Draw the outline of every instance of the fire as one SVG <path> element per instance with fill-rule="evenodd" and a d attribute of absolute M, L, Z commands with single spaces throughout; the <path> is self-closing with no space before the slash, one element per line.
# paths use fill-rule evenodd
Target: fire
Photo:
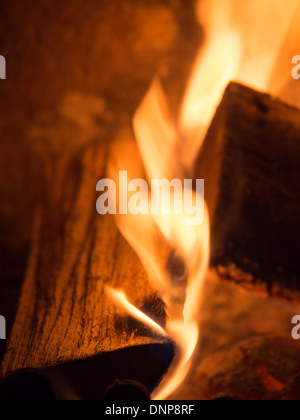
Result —
<path fill-rule="evenodd" d="M 178 346 L 177 356 L 167 376 L 153 396 L 157 399 L 165 399 L 182 383 L 189 371 L 193 354 L 198 342 L 200 334 L 199 327 L 199 306 L 202 295 L 202 289 L 209 260 L 209 224 L 207 207 L 203 207 L 203 224 L 189 225 L 187 219 L 189 215 L 184 212 L 177 214 L 172 206 L 171 214 L 164 210 L 165 202 L 156 197 L 151 197 L 158 200 L 159 211 L 157 214 L 123 215 L 117 214 L 117 224 L 121 232 L 137 253 L 144 266 L 153 285 L 165 303 L 168 319 L 166 323 L 166 335 L 170 336 Z M 174 176 L 183 175 L 186 169 L 180 164 L 180 137 L 176 130 L 168 112 L 167 104 L 159 81 L 155 80 L 134 118 L 134 126 L 139 152 L 142 157 L 148 181 L 155 179 L 170 179 Z M 128 181 L 142 174 L 142 168 L 131 167 L 132 156 L 136 156 L 137 152 L 130 141 L 124 141 L 115 143 L 112 153 L 113 157 L 109 172 L 111 177 L 117 182 L 119 171 L 129 167 Z M 114 296 L 114 301 L 125 309 L 133 316 L 151 327 L 154 331 L 162 333 L 162 328 L 135 308 L 120 292 L 110 290 L 110 294 Z M 186 269 L 187 277 L 180 280 L 172 278 L 167 268 L 165 255 L 169 257 L 171 250 L 176 250 L 176 256 L 182 260 Z M 197 192 L 190 189 L 184 191 L 185 200 L 197 202 L 200 197 Z M 125 185 L 119 192 L 124 194 L 127 189 Z M 175 207 L 176 194 L 172 196 Z M 118 201 L 124 201 L 121 194 Z"/>
<path fill-rule="evenodd" d="M 129 314 L 134 318 L 148 326 L 160 335 L 164 337 L 168 337 L 167 332 L 160 326 L 150 318 L 148 317 L 142 312 L 129 302 L 124 292 L 122 291 L 117 291 L 107 286 L 107 293 L 114 299 L 116 303 L 123 307 L 127 312 Z"/>
<path fill-rule="evenodd" d="M 292 30 L 300 36 L 300 5 L 298 0 L 285 1 L 281 0 L 201 0 L 196 12 L 207 36 L 197 58 L 183 99 L 179 120 L 176 124 L 170 115 L 166 98 L 159 80 L 155 79 L 135 115 L 133 123 L 138 152 L 132 143 L 127 141 L 116 144 L 112 152 L 113 160 L 110 166 L 110 174 L 117 181 L 119 170 L 129 171 L 129 179 L 146 174 L 148 180 L 182 178 L 190 172 L 226 86 L 232 79 L 278 96 L 290 102 L 296 101 L 290 91 L 291 71 L 286 71 L 286 65 L 297 52 L 296 47 L 299 36 L 291 36 Z M 168 317 L 165 330 L 129 303 L 123 292 L 109 291 L 114 300 L 136 318 L 163 336 L 170 336 L 176 343 L 178 348 L 177 355 L 168 374 L 154 394 L 154 399 L 167 399 L 185 379 L 191 367 L 194 353 L 200 338 L 199 306 L 203 297 L 203 286 L 209 262 L 210 238 L 210 227 L 207 207 L 203 209 L 203 224 L 195 226 L 186 225 L 186 214 L 166 213 L 161 203 L 159 214 L 119 215 L 115 218 L 121 232 L 138 254 L 153 285 L 165 303 Z M 187 275 L 185 280 L 175 281 L 167 270 L 165 256 L 175 249 L 176 254 L 184 263 Z M 189 190 L 190 200 L 197 200 L 197 192 Z M 142 158 L 142 167 L 134 157 L 138 153 Z"/>
<path fill-rule="evenodd" d="M 235 81 L 269 93 L 295 105 L 300 105 L 300 85 L 293 82 L 291 75 L 292 68 L 291 63 L 293 57 L 298 53 L 300 34 L 300 4 L 298 0 L 294 0 L 287 2 L 283 0 L 246 0 L 242 1 L 234 0 L 202 0 L 198 2 L 197 14 L 199 22 L 204 29 L 206 39 L 198 54 L 191 76 L 182 105 L 180 121 L 181 132 L 185 141 L 182 161 L 187 167 L 191 167 L 205 137 L 209 125 L 226 87 L 230 81 Z"/>

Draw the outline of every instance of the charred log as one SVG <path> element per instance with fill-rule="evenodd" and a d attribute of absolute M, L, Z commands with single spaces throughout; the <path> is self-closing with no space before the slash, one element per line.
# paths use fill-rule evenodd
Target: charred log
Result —
<path fill-rule="evenodd" d="M 300 234 L 299 216 L 300 210 L 299 192 L 300 188 L 299 164 L 300 160 L 300 111 L 270 97 L 233 82 L 227 89 L 210 128 L 203 148 L 196 165 L 196 178 L 205 178 L 205 192 L 212 222 L 212 266 L 216 268 L 221 277 L 249 290 L 284 298 L 300 303 L 300 277 L 299 254 L 297 242 Z"/>

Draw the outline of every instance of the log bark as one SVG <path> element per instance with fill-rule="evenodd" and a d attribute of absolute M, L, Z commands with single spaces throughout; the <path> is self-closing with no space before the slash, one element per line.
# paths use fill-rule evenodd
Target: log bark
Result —
<path fill-rule="evenodd" d="M 162 324 L 165 320 L 165 314 L 162 302 L 151 287 L 145 272 L 135 253 L 119 233 L 114 223 L 113 216 L 100 216 L 96 211 L 96 185 L 99 179 L 105 178 L 108 149 L 104 143 L 95 143 L 76 152 L 67 154 L 49 165 L 40 206 L 37 211 L 33 235 L 31 255 L 15 322 L 1 370 L 2 377 L 23 368 L 43 368 L 93 356 L 98 354 L 131 346 L 159 343 L 163 340 L 146 328 L 124 315 L 120 316 L 116 308 L 103 289 L 105 285 L 125 290 L 129 299 L 139 307 L 147 308 L 148 314 Z"/>
<path fill-rule="evenodd" d="M 300 232 L 299 218 L 300 208 L 299 192 L 300 188 L 299 164 L 300 160 L 300 111 L 285 104 L 267 95 L 232 82 L 227 89 L 210 128 L 203 148 L 196 163 L 196 177 L 205 179 L 205 192 L 212 222 L 212 266 L 216 268 L 220 276 L 244 288 L 266 295 L 282 297 L 300 304 L 300 276 L 299 253 L 297 244 Z"/>

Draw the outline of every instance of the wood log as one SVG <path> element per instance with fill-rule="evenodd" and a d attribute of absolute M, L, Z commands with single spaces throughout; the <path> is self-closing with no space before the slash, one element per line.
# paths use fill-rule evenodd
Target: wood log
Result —
<path fill-rule="evenodd" d="M 298 242 L 300 231 L 299 217 L 300 209 L 299 191 L 300 187 L 299 163 L 300 159 L 300 111 L 281 102 L 267 95 L 232 82 L 228 87 L 212 123 L 196 166 L 196 178 L 205 178 L 205 193 L 212 222 L 212 266 L 217 269 L 220 276 L 231 282 L 248 290 L 253 290 L 264 295 L 283 297 L 296 303 L 300 304 L 300 272 Z"/>
<path fill-rule="evenodd" d="M 146 308 L 149 315 L 163 325 L 166 318 L 162 301 L 157 297 L 137 256 L 117 230 L 112 216 L 100 216 L 96 211 L 96 185 L 99 179 L 105 178 L 108 149 L 104 143 L 95 143 L 76 152 L 68 153 L 49 165 L 40 205 L 37 212 L 33 234 L 31 256 L 15 322 L 1 370 L 2 377 L 24 368 L 43 368 L 93 356 L 101 353 L 133 346 L 165 342 L 148 329 L 124 315 L 120 316 L 117 309 L 104 290 L 105 285 L 125 290 L 128 297 L 136 306 Z"/>

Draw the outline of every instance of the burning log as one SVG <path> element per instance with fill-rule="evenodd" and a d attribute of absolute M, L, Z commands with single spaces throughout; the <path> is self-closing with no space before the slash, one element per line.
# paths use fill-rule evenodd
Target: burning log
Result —
<path fill-rule="evenodd" d="M 299 194 L 300 184 L 299 170 L 300 152 L 300 111 L 276 100 L 269 96 L 232 82 L 227 89 L 210 128 L 203 148 L 196 165 L 196 178 L 205 178 L 206 188 L 205 192 L 212 222 L 212 266 L 216 268 L 220 276 L 243 288 L 267 295 L 282 297 L 300 304 L 299 262 L 297 242 L 300 232 L 300 228 L 298 219 L 300 210 Z"/>
<path fill-rule="evenodd" d="M 47 170 L 47 180 L 35 222 L 31 254 L 26 278 L 24 283 L 18 311 L 1 372 L 3 376 L 21 369 L 33 368 L 38 369 L 86 358 L 105 352 L 133 346 L 166 342 L 162 338 L 126 316 L 119 317 L 115 306 L 105 291 L 105 286 L 125 289 L 129 299 L 159 323 L 164 324 L 165 314 L 162 302 L 155 294 L 135 253 L 119 233 L 113 221 L 113 216 L 99 216 L 96 211 L 96 185 L 98 180 L 105 177 L 108 150 L 104 143 L 95 143 L 73 154 L 67 154 L 53 163 Z"/>

